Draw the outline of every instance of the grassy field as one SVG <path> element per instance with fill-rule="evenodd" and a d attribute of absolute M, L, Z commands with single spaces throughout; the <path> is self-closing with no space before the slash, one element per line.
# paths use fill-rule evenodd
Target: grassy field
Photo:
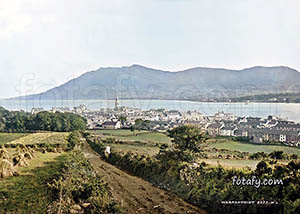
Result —
<path fill-rule="evenodd" d="M 91 133 L 96 134 L 106 135 L 121 136 L 132 136 L 133 134 L 134 133 L 130 130 L 126 129 L 119 129 L 115 130 L 101 130 L 91 131 Z M 148 133 L 150 132 L 142 130 L 140 131 L 136 130 L 135 133 L 138 134 L 144 133 Z"/>
<path fill-rule="evenodd" d="M 0 133 L 0 145 L 3 144 L 19 139 L 28 135 L 30 134 L 18 133 Z"/>
<path fill-rule="evenodd" d="M 128 152 L 139 153 L 139 154 L 152 155 L 150 156 L 157 154 L 159 152 L 159 148 L 158 147 L 144 146 L 131 145 L 125 144 L 107 144 L 113 149 L 111 150 L 115 151 L 122 152 L 120 151 Z"/>
<path fill-rule="evenodd" d="M 260 161 L 256 160 L 235 160 L 217 159 L 199 159 L 200 163 L 201 162 L 203 161 L 207 163 L 215 166 L 220 165 L 226 168 L 243 168 L 248 166 L 249 167 L 252 169 L 255 169 L 257 164 Z"/>
<path fill-rule="evenodd" d="M 47 144 L 55 143 L 59 143 L 63 144 L 67 142 L 67 138 L 69 133 L 50 132 L 49 132 L 45 132 L 47 133 L 37 133 L 31 134 L 21 138 L 17 139 L 13 141 L 9 142 L 10 143 L 14 144 L 15 143 L 28 145 L 26 144 L 49 143 Z"/>
<path fill-rule="evenodd" d="M 218 159 L 200 159 L 197 161 L 201 162 L 203 162 L 202 161 L 214 166 L 220 165 L 224 167 L 225 168 L 229 169 L 234 168 L 242 168 L 249 167 L 253 170 L 256 169 L 256 166 L 259 161 L 260 160 L 236 160 Z M 280 163 L 286 164 L 290 161 L 280 160 L 282 161 L 277 161 Z"/>
<path fill-rule="evenodd" d="M 129 130 L 98 130 L 96 131 L 92 131 L 93 134 L 99 135 L 103 137 L 103 138 L 107 138 L 109 137 L 114 138 L 119 140 L 128 141 L 137 141 L 148 142 L 148 141 L 156 143 L 164 143 L 169 144 L 171 143 L 171 139 L 166 135 L 162 133 L 157 132 L 141 131 L 135 131 L 134 135 L 133 132 Z"/>
<path fill-rule="evenodd" d="M 257 144 L 245 143 L 233 141 L 230 141 L 226 142 L 209 143 L 207 147 L 221 149 L 226 149 L 234 151 L 248 152 L 253 153 L 258 152 L 262 152 L 269 153 L 275 150 L 278 150 L 283 151 L 289 154 L 295 154 L 300 155 L 300 149 L 298 148 L 285 146 L 269 145 L 261 145 Z"/>
<path fill-rule="evenodd" d="M 0 214 L 25 213 L 23 214 L 32 213 L 46 213 L 47 207 L 52 201 L 51 195 L 48 188 L 47 183 L 51 181 L 55 177 L 58 172 L 60 168 L 60 164 L 64 159 L 64 155 L 56 153 L 46 153 L 48 154 L 37 153 L 37 158 L 28 161 L 30 166 L 26 167 L 20 167 L 16 170 L 20 173 L 20 176 L 12 177 L 5 178 L 0 180 Z"/>

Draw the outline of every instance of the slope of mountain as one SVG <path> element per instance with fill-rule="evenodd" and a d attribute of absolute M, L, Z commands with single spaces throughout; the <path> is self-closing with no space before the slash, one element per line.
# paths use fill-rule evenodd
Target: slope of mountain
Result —
<path fill-rule="evenodd" d="M 63 99 L 112 99 L 117 97 L 125 99 L 129 98 L 140 99 L 177 99 L 206 100 L 212 98 L 219 98 L 234 97 L 258 94 L 296 92 L 300 92 L 300 73 L 293 69 L 281 66 L 277 67 L 254 67 L 241 70 L 233 70 L 217 68 L 207 68 L 199 67 L 176 72 L 172 72 L 153 69 L 138 65 L 132 65 L 132 66 L 101 68 L 95 71 L 88 72 L 62 85 L 49 90 L 43 93 L 17 98 L 20 99 L 44 99 L 48 100 Z"/>

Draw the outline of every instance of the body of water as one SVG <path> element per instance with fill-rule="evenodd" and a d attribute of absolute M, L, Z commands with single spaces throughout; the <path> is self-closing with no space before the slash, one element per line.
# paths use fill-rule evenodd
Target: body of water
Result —
<path fill-rule="evenodd" d="M 154 109 L 163 108 L 169 110 L 180 110 L 178 111 L 196 110 L 206 115 L 212 115 L 219 111 L 223 111 L 228 113 L 232 113 L 238 116 L 252 116 L 265 118 L 269 115 L 277 115 L 300 123 L 300 104 L 284 103 L 247 103 L 249 104 L 241 103 L 223 103 L 203 102 L 199 102 L 175 100 L 119 100 L 120 106 L 126 106 L 143 109 Z M 68 107 L 72 108 L 81 104 L 85 104 L 90 110 L 98 110 L 101 108 L 114 108 L 114 100 L 0 100 L 0 106 L 1 106 L 9 110 L 18 110 L 31 111 L 32 108 L 37 108 L 41 107 L 47 110 L 53 107 Z"/>

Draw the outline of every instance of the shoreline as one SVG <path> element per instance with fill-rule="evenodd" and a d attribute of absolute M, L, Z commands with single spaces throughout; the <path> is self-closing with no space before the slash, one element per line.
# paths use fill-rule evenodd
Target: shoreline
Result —
<path fill-rule="evenodd" d="M 244 104 L 244 105 L 261 103 L 268 104 L 300 104 L 300 102 L 280 102 L 260 101 L 249 101 L 251 102 L 243 101 L 239 102 L 221 101 L 204 101 L 185 99 L 164 99 L 154 98 L 156 99 L 150 98 L 119 98 L 118 97 L 119 101 L 124 100 L 128 100 L 137 101 L 141 100 L 150 101 L 173 101 L 186 102 L 205 103 L 216 103 L 235 104 Z M 6 99 L 0 99 L 0 101 L 7 101 L 5 102 L 14 101 L 32 101 L 38 102 L 53 101 L 114 101 L 115 99 L 116 98 L 102 99 L 15 99 L 10 98 Z"/>

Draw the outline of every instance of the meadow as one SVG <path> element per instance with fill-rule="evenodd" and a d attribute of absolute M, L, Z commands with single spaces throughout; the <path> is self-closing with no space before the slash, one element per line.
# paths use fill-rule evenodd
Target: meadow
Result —
<path fill-rule="evenodd" d="M 31 144 L 39 144 L 43 143 L 48 144 L 63 144 L 67 143 L 67 137 L 69 134 L 70 133 L 54 132 L 44 132 L 40 133 L 36 133 L 24 136 L 20 138 L 18 138 L 12 141 L 6 143 L 13 144 L 22 144 L 26 145 Z"/>
<path fill-rule="evenodd" d="M 105 139 L 106 138 L 114 138 L 118 140 L 127 141 L 133 141 L 150 142 L 163 144 L 161 143 L 170 144 L 171 144 L 171 140 L 166 134 L 158 132 L 142 131 L 144 130 L 139 131 L 137 130 L 133 132 L 129 130 L 99 130 L 95 131 L 90 132 L 96 135 L 101 136 Z"/>
<path fill-rule="evenodd" d="M 0 133 L 0 145 L 3 144 L 19 139 L 24 137 L 28 135 L 29 134 L 19 133 Z"/>
<path fill-rule="evenodd" d="M 284 151 L 285 153 L 292 154 L 300 155 L 300 149 L 295 147 L 282 146 L 278 145 L 274 145 L 256 144 L 240 142 L 229 140 L 225 140 L 225 142 L 222 138 L 222 141 L 218 141 L 218 139 L 216 143 L 212 142 L 206 144 L 209 148 L 226 149 L 233 151 L 247 152 L 251 153 L 262 152 L 269 153 L 275 151 L 273 150 L 280 151 Z"/>

